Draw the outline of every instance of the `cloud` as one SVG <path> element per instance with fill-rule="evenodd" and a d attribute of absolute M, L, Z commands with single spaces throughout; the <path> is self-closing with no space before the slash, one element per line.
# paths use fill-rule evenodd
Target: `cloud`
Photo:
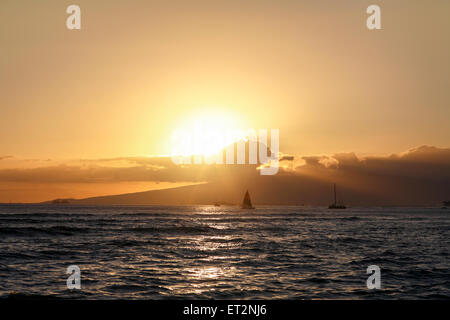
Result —
<path fill-rule="evenodd" d="M 171 158 L 167 157 L 160 157 L 138 158 L 134 157 L 128 158 L 122 158 L 93 160 L 83 160 L 71 161 L 64 164 L 52 166 L 29 168 L 13 168 L 0 170 L 0 181 L 19 182 L 46 183 L 97 183 L 150 181 L 157 182 L 195 182 L 212 181 L 224 175 L 241 175 L 256 174 L 255 167 L 251 165 L 237 166 L 207 165 L 186 165 L 180 166 L 173 163 Z"/>
<path fill-rule="evenodd" d="M 341 153 L 330 156 L 305 156 L 301 158 L 305 163 L 295 167 L 296 173 L 316 172 L 343 173 L 353 173 L 358 172 L 368 174 L 392 175 L 403 176 L 418 176 L 439 177 L 448 177 L 450 173 L 447 169 L 450 165 L 450 148 L 440 148 L 428 146 L 423 146 L 400 153 L 383 156 L 375 156 L 359 157 L 354 153 Z"/>
<path fill-rule="evenodd" d="M 85 160 L 78 160 L 58 165 L 30 168 L 16 168 L 0 170 L 0 181 L 33 182 L 66 182 L 79 183 L 93 182 L 154 181 L 181 182 L 190 181 L 196 182 L 214 180 L 224 175 L 243 174 L 247 175 L 256 174 L 256 166 L 248 165 L 186 165 L 180 166 L 173 163 L 171 157 L 121 157 L 116 158 Z M 385 156 L 372 156 L 360 158 L 355 153 L 342 153 L 329 156 L 304 156 L 299 159 L 302 163 L 292 167 L 284 167 L 280 168 L 282 174 L 302 175 L 337 176 L 373 176 L 422 177 L 432 179 L 448 179 L 450 175 L 450 149 L 439 148 L 427 146 L 422 146 L 402 153 Z M 296 157 L 289 155 L 282 155 L 280 161 L 295 163 Z M 8 158 L 11 156 L 0 157 L 0 159 Z"/>
<path fill-rule="evenodd" d="M 250 186 L 254 191 L 256 200 L 269 203 L 295 203 L 326 204 L 329 200 L 328 194 L 331 184 L 336 182 L 349 204 L 435 204 L 450 197 L 450 149 L 427 146 L 421 146 L 404 152 L 385 156 L 358 157 L 355 153 L 343 153 L 327 156 L 310 156 L 296 157 L 283 154 L 279 172 L 276 176 L 260 176 L 255 165 L 175 165 L 169 157 L 127 157 L 106 159 L 78 160 L 58 165 L 29 168 L 12 168 L 0 170 L 0 182 L 43 183 L 89 183 L 96 184 L 130 182 L 154 182 L 187 183 L 210 182 L 222 188 L 226 185 L 235 186 Z"/>
<path fill-rule="evenodd" d="M 308 179 L 308 184 L 311 188 L 321 183 L 328 184 L 337 183 L 349 201 L 362 204 L 374 203 L 381 204 L 435 204 L 450 197 L 450 149 L 427 146 L 422 146 L 404 152 L 387 156 L 379 156 L 359 157 L 353 153 L 343 153 L 330 156 L 317 156 L 303 157 L 304 163 L 297 166 L 292 170 L 280 169 L 281 175 L 296 176 L 300 179 Z"/>
<path fill-rule="evenodd" d="M 295 159 L 295 157 L 291 155 L 283 155 L 281 156 L 279 161 L 281 162 L 282 161 L 294 161 Z"/>

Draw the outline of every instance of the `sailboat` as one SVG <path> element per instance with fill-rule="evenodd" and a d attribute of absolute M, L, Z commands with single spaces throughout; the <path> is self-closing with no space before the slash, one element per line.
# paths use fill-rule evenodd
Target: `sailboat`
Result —
<path fill-rule="evenodd" d="M 334 203 L 328 206 L 330 207 L 327 208 L 332 209 L 346 209 L 346 206 L 342 204 L 338 204 L 337 202 L 336 189 L 336 184 L 334 184 Z"/>
<path fill-rule="evenodd" d="M 242 209 L 254 209 L 254 207 L 252 205 L 250 197 L 248 190 L 246 192 L 242 203 L 241 206 Z"/>

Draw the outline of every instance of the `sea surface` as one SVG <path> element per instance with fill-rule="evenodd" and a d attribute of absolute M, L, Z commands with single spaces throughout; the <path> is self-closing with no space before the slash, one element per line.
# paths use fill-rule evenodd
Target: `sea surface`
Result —
<path fill-rule="evenodd" d="M 287 207 L 265 206 L 252 210 L 242 210 L 236 207 L 193 206 L 189 207 L 160 206 L 0 205 L 0 297 L 103 299 L 362 299 L 450 299 L 450 210 L 437 208 L 350 208 L 343 211 L 317 207 Z M 71 265 L 78 265 L 81 271 L 81 290 L 67 290 L 67 267 Z M 381 268 L 381 289 L 369 290 L 366 285 L 367 269 L 372 264 Z"/>

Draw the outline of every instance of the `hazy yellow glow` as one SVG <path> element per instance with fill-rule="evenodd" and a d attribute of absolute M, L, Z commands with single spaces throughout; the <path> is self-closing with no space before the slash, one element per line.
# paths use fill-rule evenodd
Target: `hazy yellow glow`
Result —
<path fill-rule="evenodd" d="M 195 114 L 189 118 L 179 127 L 172 133 L 172 156 L 181 156 L 198 155 L 209 156 L 215 154 L 227 146 L 241 139 L 245 138 L 241 124 L 238 117 L 229 112 L 217 111 L 209 111 L 205 112 L 200 112 Z"/>
<path fill-rule="evenodd" d="M 204 181 L 202 168 L 189 175 L 162 156 L 193 156 L 193 161 L 215 162 L 217 151 L 241 138 L 240 130 L 280 129 L 279 149 L 300 162 L 303 156 L 339 154 L 353 152 L 359 155 L 385 155 L 423 145 L 447 147 L 450 140 L 449 76 L 450 62 L 450 18 L 450 0 L 434 0 L 432 7 L 426 1 L 412 0 L 384 1 L 382 5 L 382 30 L 373 31 L 366 28 L 366 7 L 374 3 L 368 0 L 356 1 L 195 0 L 147 1 L 128 0 L 104 1 L 76 0 L 82 11 L 82 30 L 68 30 L 65 25 L 67 1 L 31 1 L 1 0 L 0 5 L 0 42 L 4 45 L 0 51 L 0 202 L 28 202 L 70 197 L 80 198 L 89 196 L 135 192 L 172 186 L 179 182 Z M 294 171 L 298 163 L 284 161 L 279 164 Z M 314 179 L 316 170 L 305 170 Z"/>

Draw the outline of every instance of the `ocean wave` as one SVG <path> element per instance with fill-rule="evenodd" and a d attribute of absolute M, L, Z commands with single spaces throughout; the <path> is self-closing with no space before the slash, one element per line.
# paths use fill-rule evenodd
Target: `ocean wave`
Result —
<path fill-rule="evenodd" d="M 32 213 L 3 213 L 0 215 L 0 219 L 3 215 L 3 217 L 13 217 L 22 218 L 26 217 L 30 218 L 35 217 L 43 218 L 48 217 L 78 217 L 93 216 L 96 214 L 90 213 L 77 213 L 69 212 L 65 213 L 57 212 L 34 212 Z"/>
<path fill-rule="evenodd" d="M 18 300 L 47 300 L 64 299 L 63 297 L 53 294 L 38 294 L 26 293 L 16 292 L 12 292 L 0 297 L 3 299 Z"/>
<path fill-rule="evenodd" d="M 126 247 L 136 246 L 140 246 L 144 244 L 146 244 L 142 241 L 133 240 L 121 239 L 115 239 L 105 242 L 106 247 L 107 246 Z"/>
<path fill-rule="evenodd" d="M 104 290 L 108 291 L 119 292 L 131 292 L 144 291 L 148 291 L 148 286 L 144 285 L 121 284 L 120 284 L 114 284 L 104 288 Z"/>
<path fill-rule="evenodd" d="M 172 227 L 140 227 L 128 228 L 127 231 L 139 233 L 160 233 L 181 234 L 185 234 L 208 233 L 220 230 L 209 226 L 174 226 Z"/>
<path fill-rule="evenodd" d="M 73 227 L 65 226 L 53 226 L 51 227 L 0 227 L 0 235 L 4 235 L 8 236 L 9 235 L 30 237 L 38 235 L 73 235 L 79 233 L 86 232 L 90 231 L 86 228 Z"/>
<path fill-rule="evenodd" d="M 147 212 L 144 212 L 140 213 L 123 213 L 113 214 L 113 216 L 135 217 L 164 217 L 172 215 L 171 213 L 167 212 L 152 212 L 154 213 Z"/>
<path fill-rule="evenodd" d="M 80 208 L 64 207 L 46 207 L 22 206 L 24 214 L 10 214 L 12 209 L 0 207 L 0 280 L 0 298 L 19 299 L 187 299 L 221 299 L 271 299 L 280 298 L 365 299 L 388 298 L 411 299 L 445 298 L 449 296 L 449 236 L 450 216 L 439 209 L 428 209 L 422 213 L 409 213 L 369 208 L 330 213 L 327 209 L 301 209 L 269 207 L 247 212 L 237 209 L 214 209 L 209 213 L 206 207 L 146 207 L 104 206 Z M 65 290 L 66 268 L 72 264 L 80 265 L 82 290 L 77 292 Z M 381 268 L 383 289 L 372 293 L 366 288 L 367 267 L 374 264 Z M 409 219 L 424 216 L 426 221 Z"/>

